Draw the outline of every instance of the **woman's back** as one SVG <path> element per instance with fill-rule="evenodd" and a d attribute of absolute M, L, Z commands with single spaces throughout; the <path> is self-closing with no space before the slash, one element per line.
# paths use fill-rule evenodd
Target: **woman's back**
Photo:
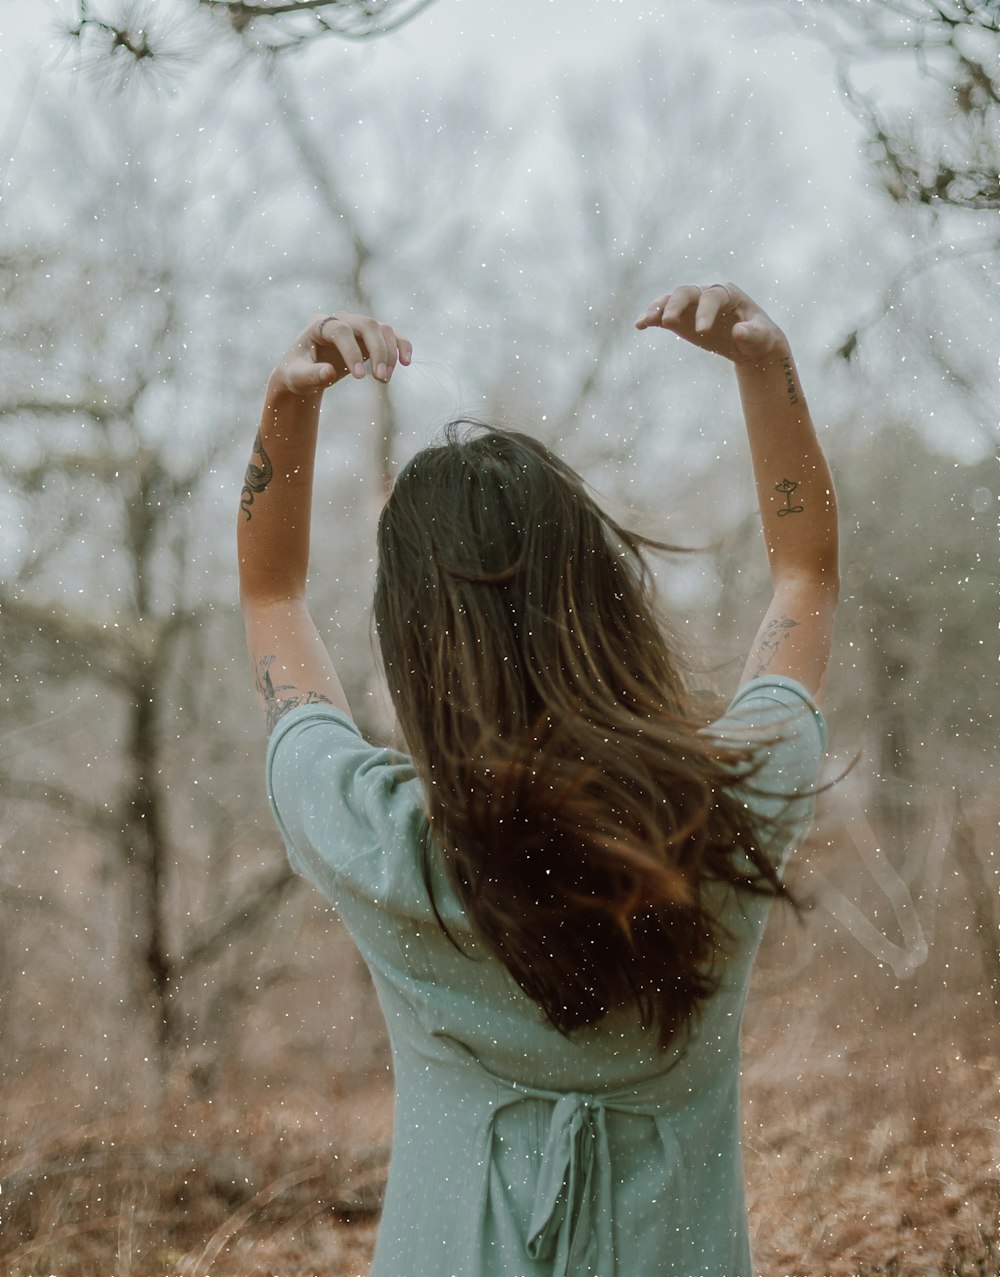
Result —
<path fill-rule="evenodd" d="M 397 1100 L 392 1166 L 373 1275 L 512 1277 L 516 1273 L 705 1273 L 750 1274 L 738 1139 L 739 1024 L 750 970 L 770 901 L 719 886 L 715 904 L 730 941 L 718 984 L 691 1030 L 664 1052 L 633 1005 L 612 1012 L 598 1024 L 564 1035 L 556 1031 L 496 958 L 478 944 L 438 862 L 432 854 L 438 908 L 464 952 L 449 941 L 437 922 L 420 870 L 420 843 L 426 832 L 424 791 L 405 756 L 368 746 L 345 717 L 323 706 L 291 713 L 274 733 L 269 753 L 271 794 L 294 864 L 334 900 L 373 975 L 392 1041 Z M 749 743 L 780 734 L 751 783 L 750 804 L 765 817 L 778 816 L 779 796 L 813 788 L 824 748 L 822 722 L 805 690 L 783 679 L 748 683 L 713 733 Z M 811 801 L 803 798 L 781 825 L 781 840 L 793 842 L 809 820 Z M 767 848 L 780 865 L 785 847 Z"/>

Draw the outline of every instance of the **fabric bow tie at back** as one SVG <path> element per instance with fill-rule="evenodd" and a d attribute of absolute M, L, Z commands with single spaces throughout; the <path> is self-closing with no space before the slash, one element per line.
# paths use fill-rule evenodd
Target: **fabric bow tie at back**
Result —
<path fill-rule="evenodd" d="M 669 1119 L 674 1110 L 654 1094 L 663 1084 L 663 1077 L 655 1078 L 649 1086 L 604 1093 L 559 1092 L 524 1085 L 496 1075 L 457 1043 L 449 1042 L 493 1093 L 493 1110 L 486 1127 L 482 1161 L 486 1175 L 491 1164 L 496 1117 L 505 1109 L 528 1100 L 545 1100 L 553 1105 L 534 1193 L 533 1207 L 524 1242 L 526 1254 L 533 1260 L 549 1264 L 552 1277 L 613 1277 L 616 1271 L 612 1243 L 612 1173 L 607 1126 L 607 1111 L 644 1116 L 654 1120 L 671 1169 L 671 1181 L 682 1191 L 682 1151 Z"/>
<path fill-rule="evenodd" d="M 532 1259 L 553 1261 L 553 1273 L 568 1274 L 589 1259 L 596 1259 L 594 1241 L 601 1231 L 593 1213 L 607 1207 L 609 1194 L 601 1192 L 600 1178 L 608 1176 L 610 1164 L 604 1106 L 582 1095 L 569 1093 L 555 1103 L 544 1151 L 527 1241 L 527 1250 Z M 599 1262 L 594 1271 L 602 1271 Z"/>

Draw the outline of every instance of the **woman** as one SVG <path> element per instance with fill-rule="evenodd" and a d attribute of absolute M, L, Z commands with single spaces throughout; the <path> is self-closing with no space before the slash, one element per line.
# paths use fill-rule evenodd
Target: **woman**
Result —
<path fill-rule="evenodd" d="M 655 300 L 635 327 L 667 330 L 734 363 L 744 410 L 774 591 L 730 709 L 710 727 L 698 716 L 655 618 L 641 552 L 646 542 L 605 516 L 576 475 L 530 437 L 483 427 L 452 428 L 443 444 L 419 453 L 401 473 L 379 521 L 376 625 L 389 684 L 410 757 L 365 743 L 305 604 L 313 462 L 322 392 L 350 375 L 388 382 L 413 351 L 394 328 L 342 311 L 311 324 L 273 372 L 239 513 L 240 588 L 252 667 L 269 726 L 268 791 L 293 864 L 335 902 L 370 968 L 391 1035 L 397 1092 L 393 1154 L 373 1272 L 376 1277 L 751 1276 L 738 1138 L 739 1025 L 751 963 L 790 848 L 806 831 L 822 755 L 821 693 L 839 584 L 834 491 L 784 334 L 738 286 L 679 287 Z"/>

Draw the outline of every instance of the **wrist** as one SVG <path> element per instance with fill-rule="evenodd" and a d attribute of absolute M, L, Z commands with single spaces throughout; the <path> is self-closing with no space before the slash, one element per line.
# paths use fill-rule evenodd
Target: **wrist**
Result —
<path fill-rule="evenodd" d="M 312 387 L 306 392 L 297 392 L 290 389 L 280 366 L 273 369 L 268 379 L 266 387 L 266 402 L 275 406 L 317 405 L 321 402 L 325 386 Z"/>
<path fill-rule="evenodd" d="M 774 345 L 767 354 L 758 358 L 746 358 L 733 361 L 737 371 L 752 371 L 768 372 L 783 365 L 792 358 L 791 348 L 787 336 L 779 329 L 778 335 Z"/>

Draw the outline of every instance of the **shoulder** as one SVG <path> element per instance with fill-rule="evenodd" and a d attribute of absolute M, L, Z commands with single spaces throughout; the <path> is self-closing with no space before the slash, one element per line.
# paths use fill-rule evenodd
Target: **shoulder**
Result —
<path fill-rule="evenodd" d="M 744 802 L 768 831 L 768 849 L 781 868 L 791 847 L 803 839 L 811 823 L 826 747 L 826 732 L 823 716 L 811 694 L 802 684 L 781 676 L 766 676 L 749 681 L 737 692 L 723 716 L 705 730 L 707 734 L 728 745 L 752 749 L 756 755 L 747 777 L 740 784 Z"/>
<path fill-rule="evenodd" d="M 292 802 L 307 806 L 314 801 L 328 811 L 335 800 L 343 801 L 357 817 L 373 819 L 380 800 L 389 801 L 396 791 L 416 780 L 412 759 L 400 751 L 368 742 L 349 715 L 330 704 L 302 705 L 283 716 L 270 736 L 267 752 L 267 778 L 269 795 L 275 805 Z"/>
<path fill-rule="evenodd" d="M 267 757 L 268 774 L 270 775 L 280 748 L 282 754 L 334 747 L 350 749 L 358 748 L 375 749 L 363 737 L 360 730 L 349 714 L 327 702 L 313 702 L 296 705 L 277 718 L 268 738 Z"/>
<path fill-rule="evenodd" d="M 409 756 L 396 750 L 369 743 L 346 713 L 328 704 L 303 705 L 284 715 L 275 728 L 268 743 L 266 771 L 268 798 L 294 867 L 331 895 L 335 880 L 379 852 L 391 858 L 417 845 L 426 824 L 424 792 Z"/>
<path fill-rule="evenodd" d="M 366 764 L 379 751 L 364 739 L 358 727 L 346 713 L 330 705 L 313 703 L 292 708 L 275 723 L 268 740 L 266 766 L 268 792 L 273 804 L 281 806 L 305 797 L 318 782 L 343 781 L 352 773 Z"/>
<path fill-rule="evenodd" d="M 771 745 L 776 747 L 794 740 L 801 746 L 812 745 L 820 755 L 825 751 L 826 741 L 825 720 L 814 698 L 802 684 L 783 676 L 763 676 L 749 681 L 738 690 L 723 715 L 706 730 L 708 734 L 730 741 L 744 740 L 749 744 Z"/>

